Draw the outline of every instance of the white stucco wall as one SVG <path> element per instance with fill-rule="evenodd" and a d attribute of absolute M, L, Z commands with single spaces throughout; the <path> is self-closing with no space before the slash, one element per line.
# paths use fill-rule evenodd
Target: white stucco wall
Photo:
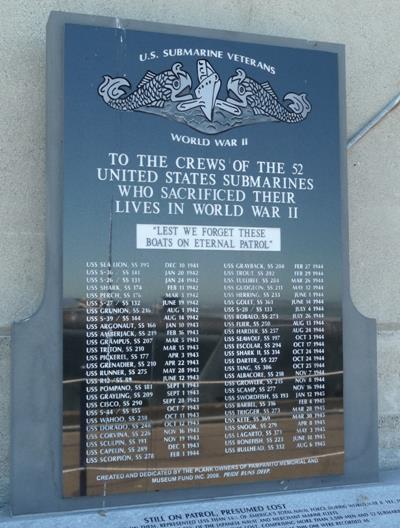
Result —
<path fill-rule="evenodd" d="M 130 0 L 37 0 L 33 2 L 0 0 L 0 293 L 0 504 L 8 501 L 9 377 L 10 351 L 8 334 L 11 322 L 30 315 L 40 301 L 44 277 L 45 155 L 45 31 L 48 14 L 52 10 L 76 12 L 273 35 L 343 43 L 346 47 L 347 75 L 347 108 L 349 136 L 400 91 L 400 35 L 399 31 L 400 3 L 395 0 L 295 0 Z M 400 343 L 400 283 L 397 264 L 400 260 L 400 148 L 400 107 L 393 111 L 349 152 L 348 167 L 349 191 L 351 290 L 355 304 L 362 313 L 378 320 L 380 442 L 381 467 L 400 467 L 399 405 L 400 391 L 399 361 Z"/>

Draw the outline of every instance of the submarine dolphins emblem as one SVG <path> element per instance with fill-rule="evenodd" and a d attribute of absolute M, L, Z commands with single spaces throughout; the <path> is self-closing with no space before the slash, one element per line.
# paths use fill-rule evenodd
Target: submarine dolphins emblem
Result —
<path fill-rule="evenodd" d="M 124 77 L 103 76 L 103 81 L 98 87 L 97 92 L 106 105 L 116 110 L 132 112 L 136 111 L 154 114 L 183 123 L 194 129 L 207 134 L 216 134 L 236 127 L 268 121 L 272 121 L 290 124 L 295 124 L 305 120 L 311 111 L 311 105 L 305 93 L 297 94 L 292 92 L 288 93 L 280 100 L 268 81 L 260 82 L 246 74 L 243 69 L 237 69 L 235 74 L 227 79 L 225 100 L 219 97 L 222 84 L 220 76 L 207 59 L 199 59 L 196 66 L 198 83 L 194 90 L 194 95 L 190 94 L 193 85 L 191 76 L 181 63 L 176 63 L 169 69 L 157 74 L 148 70 L 135 89 L 131 90 L 131 83 Z"/>

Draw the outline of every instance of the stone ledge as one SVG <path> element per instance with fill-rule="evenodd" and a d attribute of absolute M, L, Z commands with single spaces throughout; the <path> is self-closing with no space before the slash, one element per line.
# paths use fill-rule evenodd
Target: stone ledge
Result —
<path fill-rule="evenodd" d="M 5 513 L 0 517 L 0 528 L 149 528 L 190 528 L 247 527 L 255 528 L 259 526 L 278 527 L 289 526 L 296 528 L 307 526 L 320 527 L 324 526 L 337 527 L 352 524 L 361 524 L 368 523 L 375 528 L 398 528 L 400 521 L 400 471 L 382 472 L 380 483 L 333 488 L 321 490 L 250 496 L 243 496 L 236 498 L 158 505 L 150 505 L 145 508 L 140 507 L 55 515 L 50 515 L 11 517 Z"/>

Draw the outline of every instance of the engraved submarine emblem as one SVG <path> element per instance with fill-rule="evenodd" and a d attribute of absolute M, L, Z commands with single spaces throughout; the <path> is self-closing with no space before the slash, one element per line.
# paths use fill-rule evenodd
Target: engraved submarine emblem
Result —
<path fill-rule="evenodd" d="M 241 67 L 228 79 L 226 86 L 227 98 L 223 100 L 218 98 L 222 84 L 220 76 L 206 59 L 199 59 L 196 66 L 198 83 L 193 96 L 190 92 L 192 88 L 192 79 L 181 63 L 174 63 L 171 68 L 158 73 L 147 71 L 135 89 L 131 89 L 131 83 L 124 77 L 114 77 L 104 74 L 102 83 L 98 86 L 97 93 L 108 106 L 116 110 L 132 112 L 136 111 L 155 114 L 182 123 L 202 133 L 215 134 L 240 126 L 266 121 L 272 121 L 290 124 L 299 123 L 306 119 L 311 111 L 311 106 L 306 93 L 299 94 L 291 92 L 286 94 L 281 102 L 268 81 L 261 82 L 249 76 Z"/>

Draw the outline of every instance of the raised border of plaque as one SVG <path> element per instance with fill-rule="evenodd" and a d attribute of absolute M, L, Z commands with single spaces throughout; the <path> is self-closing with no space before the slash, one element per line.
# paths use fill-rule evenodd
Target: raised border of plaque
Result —
<path fill-rule="evenodd" d="M 376 480 L 378 473 L 377 448 L 376 337 L 375 322 L 362 316 L 354 307 L 350 298 L 346 166 L 345 103 L 344 74 L 344 49 L 341 45 L 168 25 L 66 13 L 52 13 L 49 18 L 47 41 L 47 195 L 45 291 L 42 302 L 36 313 L 26 320 L 14 324 L 12 331 L 12 399 L 11 506 L 14 514 L 37 513 L 159 503 L 166 501 L 191 500 L 333 486 Z M 317 49 L 337 54 L 339 67 L 340 135 L 342 199 L 343 327 L 345 470 L 343 475 L 291 480 L 165 491 L 106 496 L 63 498 L 62 466 L 62 255 L 63 151 L 63 84 L 64 28 L 67 23 L 104 27 L 132 29 L 170 34 L 221 39 L 227 41 L 275 45 L 305 49 Z"/>

